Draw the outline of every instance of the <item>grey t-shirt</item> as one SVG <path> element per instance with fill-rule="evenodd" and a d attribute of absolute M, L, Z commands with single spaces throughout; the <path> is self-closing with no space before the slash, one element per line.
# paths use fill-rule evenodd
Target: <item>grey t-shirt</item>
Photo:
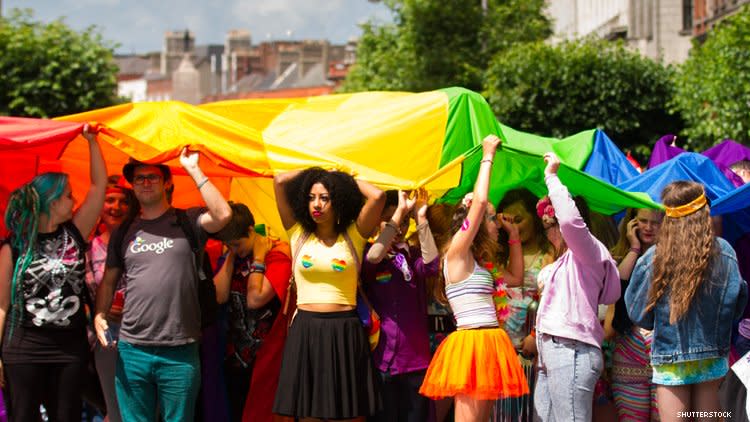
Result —
<path fill-rule="evenodd" d="M 118 252 L 112 241 L 109 245 L 106 266 L 123 269 L 126 283 L 125 300 L 120 338 L 130 343 L 147 346 L 173 346 L 187 344 L 199 340 L 201 332 L 201 319 L 193 252 L 172 208 L 156 219 L 148 220 L 136 218 L 128 228 Z M 202 247 L 208 236 L 197 221 L 203 210 L 199 208 L 187 209 L 188 219 Z"/>

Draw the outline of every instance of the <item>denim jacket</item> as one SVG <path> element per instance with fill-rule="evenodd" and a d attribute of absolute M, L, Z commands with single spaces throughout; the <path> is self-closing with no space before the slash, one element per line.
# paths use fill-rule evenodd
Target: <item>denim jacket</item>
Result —
<path fill-rule="evenodd" d="M 648 301 L 648 293 L 653 275 L 653 263 L 656 247 L 652 247 L 638 260 L 631 276 L 630 283 L 625 293 L 625 300 L 629 315 L 634 324 L 653 331 L 651 354 L 651 364 L 656 365 L 729 356 L 732 323 L 741 317 L 747 300 L 747 284 L 740 276 L 735 252 L 726 240 L 716 237 L 720 252 L 713 261 L 709 279 L 705 280 L 695 295 L 686 314 L 672 326 L 669 322 L 670 310 L 670 289 L 658 300 L 655 307 L 649 312 L 644 312 Z"/>

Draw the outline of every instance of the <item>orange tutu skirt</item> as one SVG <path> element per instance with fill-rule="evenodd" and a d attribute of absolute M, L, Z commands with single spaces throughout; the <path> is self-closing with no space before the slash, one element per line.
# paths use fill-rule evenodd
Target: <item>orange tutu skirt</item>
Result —
<path fill-rule="evenodd" d="M 501 328 L 474 329 L 459 330 L 452 333 L 441 343 L 432 359 L 419 392 L 426 397 L 437 399 L 459 395 L 466 395 L 478 400 L 496 400 L 502 398 L 519 397 L 529 393 L 528 384 L 514 347 L 505 331 Z"/>

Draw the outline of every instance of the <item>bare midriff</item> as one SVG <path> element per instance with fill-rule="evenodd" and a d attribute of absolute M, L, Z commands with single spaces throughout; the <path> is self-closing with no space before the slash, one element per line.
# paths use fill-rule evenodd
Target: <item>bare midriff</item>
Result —
<path fill-rule="evenodd" d="M 298 309 L 311 312 L 334 312 L 349 311 L 355 309 L 355 306 L 351 305 L 340 304 L 324 303 L 314 303 L 310 304 L 302 304 L 298 305 Z"/>

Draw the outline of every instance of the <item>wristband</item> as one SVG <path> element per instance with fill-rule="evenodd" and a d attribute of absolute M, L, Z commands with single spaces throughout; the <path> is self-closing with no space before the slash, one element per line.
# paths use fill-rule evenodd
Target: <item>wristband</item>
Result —
<path fill-rule="evenodd" d="M 389 220 L 389 221 L 385 223 L 385 225 L 394 229 L 397 233 L 400 231 L 400 227 L 392 220 Z"/>
<path fill-rule="evenodd" d="M 255 272 L 260 273 L 265 273 L 266 267 L 264 263 L 253 262 L 250 266 L 250 271 L 251 273 Z"/>
<path fill-rule="evenodd" d="M 508 245 L 510 245 L 521 244 L 521 240 L 519 239 L 509 239 L 508 241 Z"/>
<path fill-rule="evenodd" d="M 197 189 L 200 190 L 209 180 L 208 178 L 204 179 L 204 180 L 197 184 Z"/>
<path fill-rule="evenodd" d="M 484 159 L 480 161 L 480 164 L 486 162 L 488 162 L 492 164 L 493 162 L 493 160 L 491 159 Z"/>
<path fill-rule="evenodd" d="M 641 253 L 641 249 L 639 248 L 631 247 L 630 250 L 630 252 L 634 252 L 636 255 L 640 255 Z"/>

